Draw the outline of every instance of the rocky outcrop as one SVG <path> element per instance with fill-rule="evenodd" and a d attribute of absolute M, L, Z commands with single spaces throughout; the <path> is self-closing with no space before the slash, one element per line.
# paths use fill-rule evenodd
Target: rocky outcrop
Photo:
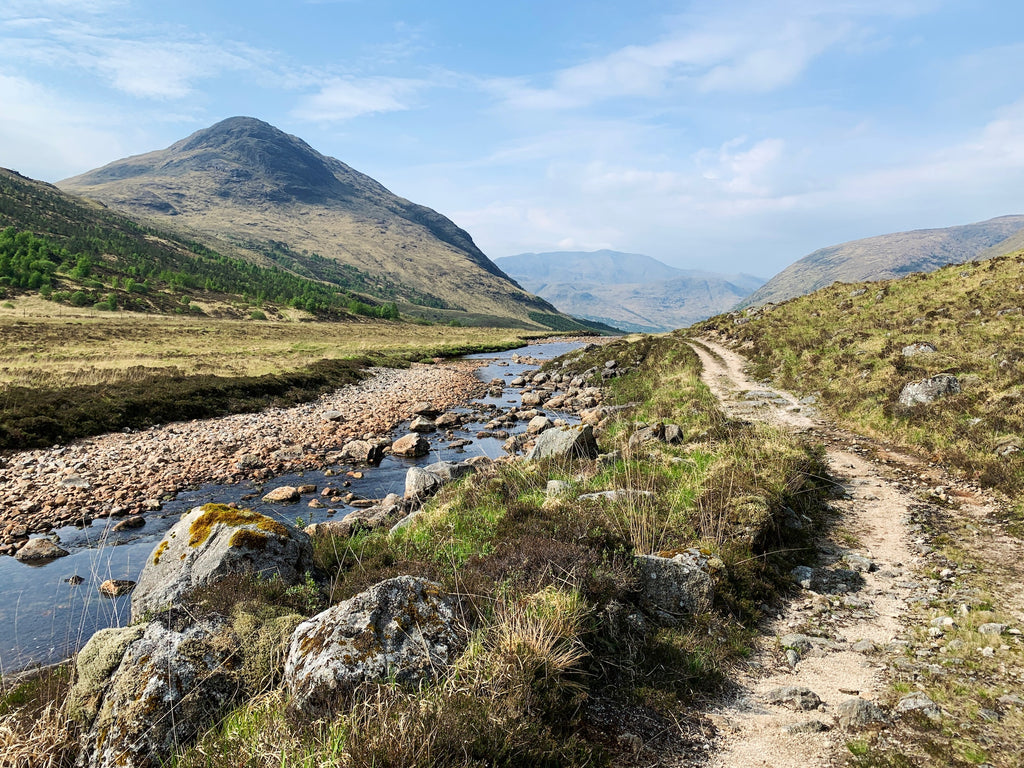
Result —
<path fill-rule="evenodd" d="M 539 435 L 533 448 L 526 456 L 527 460 L 578 458 L 591 459 L 596 458 L 599 452 L 592 428 L 589 424 L 575 427 L 563 427 L 548 429 Z"/>
<path fill-rule="evenodd" d="M 422 578 L 400 576 L 380 583 L 368 590 L 323 612 L 299 625 L 292 636 L 285 665 L 285 683 L 298 709 L 313 712 L 329 709 L 363 681 L 386 680 L 413 685 L 434 675 L 453 661 L 464 641 L 453 601 L 441 593 L 439 586 Z"/>
<path fill-rule="evenodd" d="M 961 385 L 957 377 L 950 374 L 940 374 L 938 375 L 905 385 L 899 395 L 898 400 L 898 405 L 903 408 L 909 408 L 918 404 L 929 404 L 942 397 L 958 394 L 961 392 Z"/>
<path fill-rule="evenodd" d="M 637 558 L 641 579 L 641 606 L 660 623 L 667 626 L 678 626 L 684 621 L 686 616 L 709 611 L 714 597 L 715 583 L 710 573 L 711 567 L 710 559 L 705 557 L 698 551 L 688 551 L 669 558 L 652 555 L 642 555 Z"/>
<path fill-rule="evenodd" d="M 287 584 L 297 584 L 312 566 L 312 547 L 308 536 L 294 527 L 253 511 L 214 504 L 193 509 L 171 528 L 146 562 L 132 597 L 132 616 L 135 620 L 148 611 L 160 610 L 175 603 L 195 589 L 232 573 L 249 573 L 279 577 Z"/>
<path fill-rule="evenodd" d="M 192 624 L 192 618 L 180 612 L 172 611 L 147 624 L 140 637 L 127 645 L 117 668 L 105 682 L 97 675 L 78 712 L 88 718 L 98 691 L 102 691 L 100 704 L 83 740 L 77 764 L 80 768 L 155 768 L 163 765 L 176 748 L 191 741 L 219 714 L 235 693 L 237 685 L 229 660 L 238 644 L 221 619 L 207 619 Z M 110 653 L 97 660 L 96 667 L 105 666 L 116 653 Z M 112 639 L 115 649 L 121 637 Z"/>

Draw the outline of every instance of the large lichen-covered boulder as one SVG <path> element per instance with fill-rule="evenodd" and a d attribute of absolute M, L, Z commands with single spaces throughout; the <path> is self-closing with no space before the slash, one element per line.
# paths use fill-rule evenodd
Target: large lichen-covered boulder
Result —
<path fill-rule="evenodd" d="M 152 768 L 164 765 L 176 747 L 189 743 L 219 715 L 236 692 L 237 683 L 229 662 L 238 645 L 238 639 L 226 629 L 224 619 L 208 619 L 197 622 L 182 612 L 170 610 L 146 625 L 141 636 L 127 646 L 120 663 L 107 685 L 97 714 L 83 739 L 77 765 L 81 768 Z"/>
<path fill-rule="evenodd" d="M 679 626 L 686 616 L 702 613 L 711 609 L 715 588 L 715 581 L 711 574 L 713 564 L 698 551 L 688 551 L 669 558 L 653 555 L 642 555 L 636 558 L 641 577 L 641 606 L 660 623 L 666 626 Z"/>
<path fill-rule="evenodd" d="M 285 683 L 298 710 L 317 712 L 328 708 L 364 681 L 387 680 L 413 685 L 432 676 L 452 662 L 465 641 L 453 600 L 442 594 L 438 585 L 424 579 L 411 576 L 400 576 L 382 582 L 300 624 L 292 636 L 285 665 Z"/>
<path fill-rule="evenodd" d="M 533 448 L 526 456 L 528 460 L 579 458 L 592 459 L 598 457 L 598 448 L 593 433 L 593 429 L 589 424 L 580 426 L 551 428 L 541 433 L 537 438 Z"/>
<path fill-rule="evenodd" d="M 146 562 L 132 596 L 132 619 L 137 619 L 148 611 L 159 611 L 176 602 L 196 589 L 234 573 L 248 573 L 279 577 L 287 584 L 297 584 L 313 566 L 311 541 L 308 536 L 291 525 L 250 510 L 215 504 L 208 504 L 193 509 L 171 528 Z"/>
<path fill-rule="evenodd" d="M 950 374 L 940 374 L 919 381 L 906 384 L 901 391 L 898 400 L 898 405 L 904 408 L 909 408 L 918 404 L 929 404 L 942 397 L 961 393 L 961 385 L 957 377 Z"/>
<path fill-rule="evenodd" d="M 94 634 L 80 651 L 75 659 L 75 681 L 67 697 L 66 710 L 69 717 L 85 728 L 91 726 L 98 712 L 101 700 L 113 673 L 119 667 L 127 647 L 141 637 L 145 629 L 144 625 L 131 625 L 126 627 L 101 629 Z"/>

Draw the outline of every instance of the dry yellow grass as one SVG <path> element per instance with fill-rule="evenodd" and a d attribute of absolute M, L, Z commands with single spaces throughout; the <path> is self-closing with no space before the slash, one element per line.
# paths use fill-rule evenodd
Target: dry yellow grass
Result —
<path fill-rule="evenodd" d="M 506 345 L 540 335 L 511 329 L 428 326 L 367 319 L 345 323 L 286 321 L 227 320 L 181 316 L 150 316 L 61 307 L 40 299 L 20 298 L 10 307 L 0 307 L 0 386 L 60 387 L 123 382 L 159 370 L 191 375 L 253 376 L 299 370 L 316 361 L 372 354 L 432 354 L 446 348 L 472 348 L 487 345 Z"/>

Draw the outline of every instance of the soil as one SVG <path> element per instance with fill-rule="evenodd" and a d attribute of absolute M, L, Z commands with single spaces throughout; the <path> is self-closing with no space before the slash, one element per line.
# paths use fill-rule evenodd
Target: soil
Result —
<path fill-rule="evenodd" d="M 838 705 L 854 696 L 889 706 L 893 697 L 894 669 L 907 670 L 915 661 L 946 649 L 916 647 L 914 630 L 938 613 L 927 611 L 928 605 L 958 600 L 959 574 L 954 563 L 947 563 L 932 545 L 938 532 L 969 531 L 958 543 L 982 566 L 1000 610 L 1020 627 L 1024 621 L 1024 601 L 1017 586 L 1024 580 L 1024 547 L 1022 542 L 1003 533 L 996 522 L 1001 514 L 1000 504 L 976 488 L 952 481 L 940 468 L 873 440 L 840 430 L 818 418 L 814 403 L 749 380 L 745 373 L 746 361 L 738 353 L 706 338 L 692 344 L 704 366 L 704 380 L 733 418 L 764 421 L 805 434 L 825 446 L 831 476 L 843 486 L 843 498 L 832 503 L 837 518 L 827 531 L 822 531 L 817 561 L 807 563 L 824 569 L 852 568 L 846 559 L 859 554 L 867 559 L 872 570 L 858 573 L 858 587 L 833 590 L 812 584 L 793 595 L 763 627 L 760 644 L 727 693 L 709 709 L 716 734 L 710 738 L 710 765 L 723 768 L 848 765 L 852 754 L 846 745 L 853 736 L 836 723 Z M 785 686 L 805 687 L 821 697 L 821 705 L 808 711 L 770 703 L 770 692 Z M 788 657 L 780 639 L 795 632 L 811 637 L 812 647 L 796 656 Z M 1020 645 L 1020 634 L 1005 640 Z M 953 565 L 934 578 L 941 565 Z M 875 650 L 864 650 L 869 640 Z"/>

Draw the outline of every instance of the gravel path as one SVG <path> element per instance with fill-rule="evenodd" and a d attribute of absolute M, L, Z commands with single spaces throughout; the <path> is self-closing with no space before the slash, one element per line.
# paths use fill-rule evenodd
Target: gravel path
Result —
<path fill-rule="evenodd" d="M 206 483 L 234 483 L 248 478 L 261 479 L 291 471 L 322 468 L 336 462 L 332 456 L 346 441 L 368 435 L 382 435 L 410 416 L 411 405 L 426 400 L 445 410 L 481 394 L 485 387 L 472 373 L 478 365 L 467 360 L 434 365 L 415 365 L 408 369 L 372 369 L 367 379 L 300 406 L 205 420 L 174 423 L 139 432 L 109 434 L 60 447 L 14 453 L 0 459 L 0 554 L 13 554 L 34 533 L 44 532 L 63 525 L 87 523 L 93 519 L 152 511 L 183 488 Z"/>
<path fill-rule="evenodd" d="M 838 430 L 816 419 L 813 404 L 748 380 L 744 371 L 746 361 L 733 351 L 706 338 L 692 345 L 704 364 L 704 380 L 734 417 L 767 421 L 790 429 L 807 432 L 826 446 L 831 475 L 843 485 L 845 496 L 832 504 L 838 521 L 819 543 L 821 558 L 816 568 L 793 575 L 805 587 L 765 628 L 759 647 L 730 692 L 709 713 L 718 735 L 713 739 L 711 765 L 732 768 L 763 766 L 806 768 L 847 765 L 851 756 L 847 744 L 859 728 L 897 728 L 878 721 L 851 725 L 846 718 L 854 711 L 871 714 L 866 702 L 892 704 L 894 680 L 919 681 L 942 672 L 943 628 L 933 606 L 945 604 L 971 610 L 971 566 L 948 562 L 933 547 L 937 511 L 950 515 L 949 500 L 956 501 L 958 519 L 989 527 L 972 540 L 963 544 L 979 562 L 992 569 L 1002 608 L 1022 620 L 1020 590 L 1012 588 L 1024 578 L 1024 548 L 1019 540 L 1003 536 L 993 524 L 998 506 L 976 488 L 953 482 L 938 468 L 857 435 Z M 1020 678 L 1021 637 L 1016 629 L 1001 647 L 997 642 L 992 651 L 1004 654 L 1008 682 Z M 956 524 L 950 516 L 944 528 Z"/>

